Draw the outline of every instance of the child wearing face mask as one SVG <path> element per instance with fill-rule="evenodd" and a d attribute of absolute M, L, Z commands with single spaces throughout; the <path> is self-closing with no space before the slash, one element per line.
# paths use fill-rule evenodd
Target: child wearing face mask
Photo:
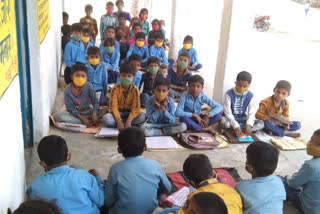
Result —
<path fill-rule="evenodd" d="M 251 74 L 245 71 L 241 71 L 237 76 L 234 88 L 228 90 L 225 95 L 224 104 L 224 116 L 223 116 L 220 124 L 220 128 L 225 129 L 233 128 L 236 136 L 239 137 L 243 135 L 249 135 L 253 131 L 257 131 L 263 129 L 264 125 L 263 121 L 255 119 L 255 114 L 257 110 L 255 103 L 253 93 L 249 89 L 252 79 Z"/>
<path fill-rule="evenodd" d="M 199 63 L 199 61 L 196 49 L 193 46 L 193 37 L 189 35 L 187 35 L 184 39 L 183 44 L 183 48 L 177 53 L 180 54 L 183 52 L 187 52 L 189 54 L 190 58 L 190 65 L 188 66 L 189 70 L 193 71 L 197 71 L 202 68 L 202 64 Z"/>
<path fill-rule="evenodd" d="M 99 111 L 99 102 L 96 98 L 96 94 L 94 89 L 91 83 L 87 82 L 87 74 L 88 70 L 86 66 L 80 63 L 77 63 L 72 66 L 71 72 L 71 76 L 72 82 L 66 86 L 64 93 L 64 100 L 67 111 L 57 112 L 54 116 L 55 120 L 59 122 L 63 122 L 75 124 L 83 124 L 89 127 L 93 126 L 98 125 L 99 121 L 98 115 Z M 93 107 L 92 109 L 91 104 Z"/>
<path fill-rule="evenodd" d="M 88 28 L 84 28 L 82 31 L 82 35 L 81 39 L 84 45 L 86 52 L 86 57 L 87 55 L 88 49 L 93 46 L 94 46 L 94 43 L 89 39 L 91 38 L 90 31 Z"/>
<path fill-rule="evenodd" d="M 135 34 L 135 36 L 136 40 L 134 44 L 131 45 L 128 51 L 126 56 L 127 60 L 128 60 L 131 55 L 131 54 L 135 53 L 139 55 L 142 59 L 142 62 L 141 67 L 145 68 L 146 66 L 147 61 L 149 57 L 149 50 L 147 46 L 145 45 L 145 41 L 146 37 L 144 33 L 143 32 L 139 32 Z"/>
<path fill-rule="evenodd" d="M 141 9 L 139 14 L 140 22 L 140 23 L 143 28 L 142 30 L 146 35 L 147 38 L 149 36 L 150 26 L 148 20 L 147 22 L 148 16 L 148 10 L 146 8 L 142 8 L 144 9 Z"/>
<path fill-rule="evenodd" d="M 108 82 L 109 84 L 114 83 L 118 83 L 119 73 L 119 68 L 120 54 L 117 50 L 116 52 L 115 39 L 111 38 L 106 38 L 104 41 L 104 49 L 102 53 L 101 54 L 102 61 L 106 63 L 106 68 L 108 72 Z"/>
<path fill-rule="evenodd" d="M 124 1 L 122 0 L 117 0 L 115 4 L 116 4 L 116 6 L 118 9 L 118 11 L 113 13 L 116 17 L 117 15 L 119 20 L 119 14 L 123 13 L 124 15 L 125 20 L 131 21 L 131 16 L 129 12 L 126 12 L 123 10 L 124 6 Z M 120 24 L 118 19 L 116 22 L 116 26 L 118 26 Z"/>
<path fill-rule="evenodd" d="M 162 32 L 160 28 L 161 25 L 159 20 L 158 19 L 154 19 L 151 23 L 152 27 L 152 29 L 149 33 L 148 40 L 150 46 L 152 46 L 154 44 L 155 40 L 155 35 L 159 33 L 163 33 Z"/>
<path fill-rule="evenodd" d="M 135 23 L 132 28 L 132 32 L 134 33 L 130 34 L 130 35 L 127 40 L 128 45 L 130 46 L 136 42 L 136 37 L 135 35 L 140 32 L 142 32 L 141 27 L 142 26 L 138 23 Z M 148 46 L 148 39 L 147 41 L 146 37 L 144 41 L 146 46 Z"/>
<path fill-rule="evenodd" d="M 107 12 L 106 14 L 101 16 L 100 23 L 100 32 L 101 40 L 104 40 L 106 38 L 106 34 L 105 33 L 107 29 L 108 26 L 112 26 L 115 27 L 116 19 L 117 18 L 113 15 L 114 7 L 114 3 L 110 1 L 108 3 L 107 1 L 106 8 Z"/>
<path fill-rule="evenodd" d="M 154 95 L 147 101 L 146 110 L 147 122 L 142 127 L 144 130 L 146 136 L 151 136 L 172 135 L 184 132 L 187 130 L 186 124 L 179 122 L 178 124 L 176 121 L 174 100 L 170 97 L 168 97 L 170 83 L 167 79 L 163 77 L 159 77 L 159 78 L 155 80 L 154 87 Z"/>
<path fill-rule="evenodd" d="M 154 34 L 154 37 L 155 41 L 153 45 L 149 48 L 150 54 L 150 56 L 154 56 L 160 59 L 160 65 L 161 69 L 163 69 L 167 70 L 169 65 L 168 60 L 166 55 L 165 50 L 163 47 L 164 36 L 163 35 L 161 32 L 158 32 Z M 165 73 L 167 72 L 162 72 Z M 151 33 L 150 34 L 151 36 Z"/>

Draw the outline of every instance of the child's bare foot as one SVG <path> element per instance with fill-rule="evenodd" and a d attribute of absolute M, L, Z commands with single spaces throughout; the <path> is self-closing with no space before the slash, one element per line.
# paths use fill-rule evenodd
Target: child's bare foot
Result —
<path fill-rule="evenodd" d="M 286 131 L 285 130 L 284 135 L 287 136 L 294 138 L 300 137 L 302 135 L 300 133 L 288 131 Z"/>

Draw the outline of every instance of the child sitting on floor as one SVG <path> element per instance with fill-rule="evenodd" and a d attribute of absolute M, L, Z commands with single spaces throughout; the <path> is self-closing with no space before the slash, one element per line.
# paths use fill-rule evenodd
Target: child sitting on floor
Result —
<path fill-rule="evenodd" d="M 106 63 L 106 68 L 108 72 L 108 82 L 109 84 L 113 83 L 117 83 L 117 81 L 119 77 L 119 67 L 120 53 L 115 50 L 115 40 L 112 38 L 106 38 L 104 41 L 104 50 L 101 54 L 102 61 Z"/>
<path fill-rule="evenodd" d="M 63 122 L 75 124 L 85 124 L 88 128 L 99 124 L 99 120 L 98 116 L 99 110 L 99 102 L 96 98 L 96 94 L 94 89 L 91 83 L 87 82 L 87 74 L 88 70 L 86 66 L 80 63 L 76 63 L 71 70 L 71 78 L 72 82 L 66 86 L 64 93 L 64 102 L 66 107 L 66 111 L 58 112 L 54 115 L 55 120 L 59 122 Z M 89 106 L 92 105 L 93 109 Z"/>
<path fill-rule="evenodd" d="M 127 60 L 131 55 L 131 54 L 135 53 L 139 55 L 142 59 L 142 63 L 141 66 L 145 68 L 146 67 L 146 63 L 149 57 L 149 50 L 147 46 L 145 44 L 145 38 L 146 38 L 144 33 L 142 32 L 137 32 L 139 33 L 135 34 L 136 42 L 130 46 L 129 50 L 127 53 Z"/>
<path fill-rule="evenodd" d="M 209 159 L 206 155 L 202 154 L 191 154 L 185 161 L 183 165 L 183 171 L 189 182 L 192 187 L 196 188 L 195 192 L 189 194 L 187 200 L 189 200 L 198 193 L 203 192 L 211 192 L 216 194 L 222 198 L 228 210 L 228 213 L 233 214 L 242 214 L 242 204 L 240 196 L 234 189 L 225 184 L 219 183 L 217 179 L 217 174 L 213 171 L 212 166 Z M 184 212 L 179 211 L 179 214 L 183 214 Z"/>
<path fill-rule="evenodd" d="M 178 124 L 176 121 L 174 100 L 168 96 L 169 90 L 169 82 L 165 77 L 160 77 L 155 80 L 154 87 L 154 95 L 147 101 L 146 110 L 146 115 L 149 123 L 145 123 L 143 126 L 146 136 L 152 136 L 171 135 L 180 133 L 185 132 L 187 128 L 185 124 L 180 122 Z"/>
<path fill-rule="evenodd" d="M 28 200 L 20 204 L 20 206 L 12 213 L 12 212 L 9 208 L 7 214 L 63 214 L 60 208 L 57 205 L 55 201 L 49 201 L 51 202 L 41 199 L 28 199 Z"/>
<path fill-rule="evenodd" d="M 204 94 L 203 89 L 204 82 L 203 78 L 199 75 L 192 75 L 188 80 L 188 91 L 183 94 L 180 99 L 175 113 L 177 117 L 180 117 L 180 121 L 185 123 L 189 129 L 193 129 L 197 131 L 207 131 L 207 127 L 216 123 L 221 120 L 221 113 L 223 109 L 221 105 L 210 98 Z M 213 109 L 207 114 L 201 114 L 201 106 L 204 104 L 208 105 Z"/>
<path fill-rule="evenodd" d="M 136 40 L 136 34 L 140 32 L 142 32 L 142 30 L 140 29 L 142 29 L 140 24 L 139 23 L 135 23 L 132 28 L 132 35 L 131 33 L 127 40 L 128 45 L 131 46 L 133 44 L 135 44 Z M 145 43 L 144 43 L 148 48 L 148 42 L 146 38 L 144 40 Z"/>
<path fill-rule="evenodd" d="M 276 170 L 278 162 L 279 151 L 273 146 L 267 143 L 260 141 L 251 144 L 247 147 L 246 151 L 246 155 L 247 159 L 245 168 L 252 176 L 252 180 L 244 180 L 237 182 L 236 189 L 241 196 L 243 204 L 243 208 L 244 214 L 252 214 L 250 213 L 261 214 L 269 213 L 278 214 L 283 214 L 283 201 L 286 199 L 285 190 L 281 180 L 278 176 L 271 176 L 274 171 Z"/>
<path fill-rule="evenodd" d="M 193 40 L 192 36 L 187 35 L 184 39 L 183 44 L 184 47 L 178 52 L 179 56 L 182 52 L 187 52 L 189 54 L 190 58 L 190 63 L 189 70 L 193 71 L 197 71 L 202 68 L 202 64 L 199 63 L 197 52 L 195 48 L 193 46 Z"/>
<path fill-rule="evenodd" d="M 154 83 L 156 79 L 163 76 L 159 70 L 160 65 L 159 63 L 159 59 L 156 57 L 149 57 L 147 63 L 148 68 L 147 72 L 142 75 L 141 86 L 139 87 L 141 87 L 143 83 L 143 89 L 140 97 L 141 101 L 141 105 L 144 107 L 146 106 L 147 102 L 152 95 L 153 95 L 154 91 L 153 92 L 154 87 Z"/>
<path fill-rule="evenodd" d="M 112 26 L 108 26 L 105 33 L 106 34 L 106 38 L 105 39 L 101 41 L 100 48 L 101 53 L 103 52 L 104 48 L 104 40 L 107 38 L 111 38 L 115 39 L 115 28 Z M 115 41 L 115 50 L 120 53 L 120 43 L 119 45 L 118 41 Z"/>
<path fill-rule="evenodd" d="M 103 62 L 100 62 L 100 50 L 99 48 L 94 46 L 95 47 L 90 47 L 88 50 L 88 64 L 87 62 L 86 66 L 88 69 L 88 82 L 92 84 L 94 89 L 96 93 L 96 97 L 99 101 L 99 105 L 106 105 L 107 103 L 107 99 L 106 99 L 108 91 L 108 74 L 106 68 L 107 65 Z"/>
<path fill-rule="evenodd" d="M 301 123 L 297 121 L 291 121 L 291 124 L 284 123 L 273 117 L 275 116 L 279 116 L 283 117 L 289 121 L 289 103 L 287 99 L 286 99 L 290 94 L 291 89 L 291 85 L 288 81 L 284 80 L 280 80 L 276 85 L 274 89 L 274 95 L 265 99 L 260 102 L 259 108 L 256 114 L 256 118 L 264 121 L 264 127 L 268 134 L 273 134 L 278 136 L 283 137 L 284 135 L 292 137 L 299 137 L 300 133 L 293 132 L 301 128 Z"/>
<path fill-rule="evenodd" d="M 179 55 L 176 63 L 174 64 L 169 68 L 167 77 L 170 82 L 170 96 L 173 98 L 179 98 L 181 97 L 183 93 L 187 91 L 187 82 L 188 80 L 192 75 L 187 68 L 190 56 L 185 52 L 184 52 L 180 54 Z"/>
<path fill-rule="evenodd" d="M 40 161 L 39 164 L 44 169 L 45 174 L 40 175 L 35 179 L 27 190 L 28 197 L 35 199 L 41 198 L 49 201 L 56 200 L 58 207 L 62 209 L 62 213 L 76 214 L 81 213 L 92 213 L 96 214 L 100 213 L 99 208 L 103 206 L 104 203 L 103 184 L 101 176 L 94 169 L 90 170 L 93 174 L 90 173 L 82 169 L 75 169 L 68 166 L 67 163 L 71 157 L 66 142 L 61 136 L 52 135 L 43 138 L 40 142 L 37 149 Z M 94 178 L 93 173 L 96 174 Z"/>
<path fill-rule="evenodd" d="M 61 27 L 61 31 L 63 35 L 61 39 L 61 47 L 64 54 L 66 44 L 70 41 L 71 37 L 71 35 L 72 29 L 70 25 L 66 24 Z"/>
<path fill-rule="evenodd" d="M 311 214 L 315 214 L 319 213 L 320 209 L 320 128 L 313 133 L 313 135 L 307 145 L 307 154 L 314 157 L 310 160 L 307 160 L 302 166 L 299 171 L 291 176 L 286 176 L 286 180 L 285 185 L 287 193 L 287 200 L 292 202 L 295 207 L 302 213 Z"/>
<path fill-rule="evenodd" d="M 134 72 L 134 67 L 129 63 L 124 63 L 120 65 L 120 83 L 117 84 L 111 89 L 109 102 L 110 112 L 103 117 L 102 122 L 105 125 L 109 127 L 116 127 L 119 129 L 130 127 L 131 125 L 138 126 L 145 122 L 146 118 L 144 113 L 140 112 L 140 96 L 139 89 L 133 84 Z"/>
<path fill-rule="evenodd" d="M 86 56 L 87 56 L 87 52 L 90 47 L 94 46 L 94 44 L 91 40 L 90 42 L 91 35 L 90 34 L 90 30 L 88 28 L 84 28 L 82 31 L 82 36 L 81 38 L 85 48 L 86 52 Z"/>
<path fill-rule="evenodd" d="M 132 54 L 129 58 L 129 63 L 133 65 L 134 67 L 135 72 L 134 77 L 133 83 L 135 84 L 138 89 L 140 86 L 141 81 L 142 77 L 141 73 L 139 72 L 140 70 L 141 61 L 142 61 L 141 57 L 137 54 Z"/>
<path fill-rule="evenodd" d="M 118 18 L 119 25 L 117 26 L 119 26 L 123 29 L 124 37 L 129 34 L 130 29 L 129 28 L 126 24 L 126 17 L 125 13 L 119 13 Z"/>
<path fill-rule="evenodd" d="M 157 194 L 169 193 L 171 189 L 171 185 L 159 163 L 153 160 L 144 158 L 142 154 L 147 148 L 145 134 L 141 129 L 132 127 L 121 131 L 118 137 L 118 152 L 122 154 L 125 159 L 113 165 L 110 170 L 106 183 L 105 194 L 105 202 L 109 209 L 109 214 L 123 213 L 150 214 L 158 205 Z"/>
<path fill-rule="evenodd" d="M 162 33 L 160 27 L 160 21 L 158 19 L 154 19 L 151 23 L 152 25 L 152 29 L 149 33 L 148 40 L 149 46 L 152 46 L 154 44 L 155 40 L 155 35 L 159 33 Z"/>
<path fill-rule="evenodd" d="M 129 39 L 129 36 L 136 34 L 133 32 L 133 27 L 137 22 L 139 25 L 141 30 L 141 27 L 139 23 L 139 18 L 137 17 L 132 17 L 131 21 L 130 22 L 129 29 L 131 29 L 127 32 L 124 32 L 128 34 L 125 34 L 126 38 Z"/>
<path fill-rule="evenodd" d="M 264 128 L 263 121 L 255 119 L 255 114 L 256 112 L 254 96 L 252 92 L 249 89 L 252 79 L 251 74 L 245 71 L 241 71 L 237 76 L 234 88 L 228 90 L 225 95 L 224 104 L 224 116 L 221 121 L 220 127 L 223 129 L 233 128 L 236 136 L 239 137 L 243 135 L 249 135 L 253 131 L 257 131 Z"/>
<path fill-rule="evenodd" d="M 160 65 L 161 69 L 168 69 L 168 64 L 169 66 L 168 60 L 166 55 L 165 50 L 163 47 L 164 36 L 163 35 L 160 31 L 159 33 L 155 33 L 153 36 L 154 40 L 155 40 L 153 45 L 149 48 L 150 54 L 150 56 L 154 56 L 160 59 Z"/>

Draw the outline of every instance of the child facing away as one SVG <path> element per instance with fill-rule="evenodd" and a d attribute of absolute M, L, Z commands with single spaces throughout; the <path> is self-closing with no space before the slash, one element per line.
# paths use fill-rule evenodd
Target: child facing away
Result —
<path fill-rule="evenodd" d="M 63 33 L 61 40 L 61 47 L 64 54 L 66 44 L 70 41 L 71 37 L 72 29 L 70 25 L 66 24 L 62 26 L 61 29 L 62 35 Z"/>
<path fill-rule="evenodd" d="M 185 161 L 183 165 L 183 171 L 189 182 L 192 187 L 196 188 L 195 192 L 190 193 L 187 198 L 188 201 L 195 195 L 201 192 L 209 192 L 217 194 L 224 202 L 228 210 L 228 214 L 242 214 L 242 204 L 240 196 L 234 189 L 225 184 L 219 183 L 217 179 L 217 175 L 214 171 L 211 164 L 209 159 L 206 155 L 202 154 L 191 154 Z M 178 213 L 183 214 L 184 212 L 180 210 Z"/>
<path fill-rule="evenodd" d="M 299 171 L 291 176 L 286 176 L 285 183 L 287 194 L 287 200 L 292 202 L 295 207 L 302 213 L 311 214 L 315 214 L 319 213 L 320 207 L 320 128 L 313 133 L 310 141 L 307 145 L 307 154 L 313 157 L 311 159 L 306 161 L 299 170 Z"/>
<path fill-rule="evenodd" d="M 86 66 L 88 69 L 88 82 L 92 84 L 96 94 L 96 99 L 98 99 L 99 103 L 99 105 L 103 106 L 107 104 L 107 99 L 106 99 L 108 91 L 108 74 L 106 68 L 107 65 L 103 62 L 100 62 L 100 50 L 99 48 L 94 46 L 95 47 L 90 47 L 88 50 L 88 64 L 87 62 Z"/>
<path fill-rule="evenodd" d="M 71 70 L 71 78 L 72 82 L 66 86 L 64 93 L 64 102 L 66 107 L 66 111 L 58 112 L 54 115 L 55 120 L 59 122 L 63 122 L 75 124 L 85 124 L 88 128 L 99 124 L 98 114 L 103 112 L 99 112 L 99 103 L 97 98 L 96 100 L 96 94 L 94 89 L 91 83 L 87 82 L 87 74 L 88 70 L 86 66 L 80 63 L 76 63 Z M 93 108 L 90 106 L 92 104 Z"/>
<path fill-rule="evenodd" d="M 116 26 L 120 25 L 120 21 L 119 16 L 121 13 L 124 14 L 124 19 L 125 17 L 124 23 L 126 23 L 126 20 L 131 21 L 131 16 L 129 12 L 126 12 L 123 10 L 124 6 L 124 1 L 122 0 L 117 0 L 116 3 L 115 3 L 118 10 L 118 11 L 113 13 L 114 15 L 118 17 L 116 24 Z"/>
<path fill-rule="evenodd" d="M 113 14 L 114 7 L 114 3 L 110 1 L 108 3 L 107 1 L 106 8 L 107 12 L 106 14 L 101 16 L 100 23 L 100 34 L 102 42 L 106 37 L 106 35 L 105 33 L 107 29 L 108 26 L 112 26 L 115 27 L 116 19 L 116 18 Z"/>
<path fill-rule="evenodd" d="M 140 11 L 139 15 L 140 21 L 140 25 L 142 26 L 142 30 L 145 34 L 148 39 L 150 28 L 150 27 L 149 23 L 147 19 L 148 19 L 148 9 L 146 8 L 142 8 Z"/>
<path fill-rule="evenodd" d="M 146 37 L 144 33 L 142 32 L 138 32 L 135 36 L 136 40 L 134 44 L 131 45 L 127 53 L 127 59 L 134 53 L 138 54 L 142 58 L 142 62 L 141 67 L 146 67 L 147 61 L 149 57 L 149 50 L 147 46 L 145 45 L 145 41 Z"/>
<path fill-rule="evenodd" d="M 199 63 L 197 52 L 195 48 L 193 46 L 193 37 L 189 35 L 187 35 L 184 39 L 183 44 L 183 48 L 178 52 L 179 56 L 182 52 L 186 52 L 189 54 L 190 58 L 190 62 L 189 69 L 192 71 L 197 71 L 202 68 L 202 64 Z"/>
<path fill-rule="evenodd" d="M 155 35 L 159 33 L 162 33 L 160 27 L 160 21 L 158 19 L 154 19 L 153 21 L 152 19 L 151 26 L 152 24 L 152 29 L 149 33 L 148 40 L 149 45 L 152 46 L 154 44 L 155 40 Z M 163 39 L 164 41 L 164 38 Z"/>
<path fill-rule="evenodd" d="M 95 42 L 96 39 L 97 34 L 98 36 L 98 30 L 96 18 L 95 20 L 91 15 L 93 11 L 93 8 L 91 4 L 87 4 L 85 7 L 85 10 L 86 16 L 80 19 L 80 23 L 87 23 L 89 26 L 90 34 Z"/>
<path fill-rule="evenodd" d="M 70 78 L 71 72 L 71 68 L 75 63 L 79 62 L 85 64 L 86 64 L 86 51 L 83 43 L 81 39 L 82 35 L 82 27 L 80 23 L 73 23 L 71 29 L 72 27 L 72 36 L 70 40 L 66 45 L 64 55 L 64 61 L 66 65 L 66 67 L 64 71 L 64 79 L 67 84 L 71 83 L 71 76 Z"/>
<path fill-rule="evenodd" d="M 104 41 L 106 38 L 110 38 L 115 39 L 115 27 L 111 26 L 108 26 L 105 32 L 106 37 L 102 42 L 101 40 L 100 48 L 101 54 L 104 50 Z M 118 42 L 119 41 L 115 41 L 115 50 L 120 53 L 120 46 Z"/>
<path fill-rule="evenodd" d="M 118 137 L 118 152 L 122 154 L 125 159 L 113 165 L 110 170 L 106 183 L 105 192 L 105 202 L 109 209 L 109 214 L 121 213 L 142 214 L 150 214 L 158 205 L 157 194 L 169 193 L 171 189 L 171 185 L 159 163 L 150 159 L 145 159 L 142 155 L 147 148 L 146 143 L 146 138 L 144 132 L 140 128 L 131 127 L 121 131 Z"/>
<path fill-rule="evenodd" d="M 138 89 L 140 86 L 141 81 L 142 77 L 141 73 L 139 72 L 141 67 L 140 68 L 142 59 L 138 54 L 132 54 L 129 58 L 129 63 L 133 65 L 134 67 L 134 71 L 135 71 L 134 75 L 134 79 L 133 82 Z"/>
<path fill-rule="evenodd" d="M 142 32 L 142 30 L 140 29 L 142 29 L 140 24 L 139 23 L 135 23 L 134 25 L 133 23 L 132 31 L 132 35 L 131 33 L 127 40 L 128 45 L 130 45 L 130 46 L 136 42 L 136 34 L 140 32 Z M 145 43 L 144 43 L 148 48 L 148 41 L 146 37 L 144 40 Z"/>
<path fill-rule="evenodd" d="M 86 51 L 86 55 L 87 57 L 87 52 L 90 47 L 94 46 L 94 44 L 91 40 L 90 42 L 91 35 L 90 34 L 90 30 L 87 28 L 83 28 L 82 33 L 82 35 L 81 39 L 84 45 Z"/>
<path fill-rule="evenodd" d="M 37 149 L 40 161 L 39 163 L 46 173 L 38 176 L 27 190 L 28 197 L 35 199 L 41 198 L 49 201 L 56 200 L 57 205 L 62 211 L 62 213 L 76 214 L 77 213 L 85 213 L 100 214 L 99 207 L 102 207 L 104 203 L 104 192 L 102 179 L 95 169 L 90 170 L 93 174 L 92 174 L 82 169 L 75 169 L 68 166 L 67 163 L 71 157 L 66 142 L 61 136 L 52 135 L 43 138 L 40 142 Z M 93 176 L 94 173 L 98 175 Z"/>
<path fill-rule="evenodd" d="M 232 128 L 234 131 L 236 136 L 239 137 L 243 135 L 249 135 L 253 131 L 257 131 L 263 129 L 264 125 L 263 121 L 255 119 L 256 110 L 254 96 L 252 92 L 249 89 L 252 79 L 251 74 L 245 71 L 239 72 L 236 78 L 235 87 L 227 91 L 225 95 L 224 104 L 224 116 L 221 121 L 220 128 L 225 129 Z"/>
<path fill-rule="evenodd" d="M 119 129 L 130 127 L 131 125 L 135 126 L 139 126 L 146 121 L 146 117 L 144 113 L 140 112 L 140 96 L 139 89 L 133 84 L 134 72 L 134 68 L 132 64 L 128 63 L 124 63 L 120 65 L 120 83 L 116 84 L 111 90 L 110 95 L 109 108 L 110 106 L 110 112 L 103 117 L 102 122 L 105 125 L 109 127 L 116 127 Z"/>
<path fill-rule="evenodd" d="M 145 108 L 147 103 L 150 98 L 154 93 L 154 84 L 155 80 L 161 77 L 163 77 L 162 73 L 159 70 L 160 66 L 159 59 L 156 57 L 149 57 L 147 63 L 147 72 L 142 75 L 142 78 L 140 88 L 141 88 L 143 84 L 143 89 L 140 97 L 141 103 L 141 105 Z"/>
<path fill-rule="evenodd" d="M 180 121 L 185 123 L 189 129 L 193 129 L 197 131 L 207 131 L 207 127 L 216 123 L 221 120 L 221 113 L 223 109 L 221 105 L 210 98 L 204 94 L 203 89 L 204 82 L 203 78 L 199 75 L 192 75 L 188 80 L 188 92 L 186 92 L 181 96 L 175 113 L 177 117 L 180 117 Z M 204 104 L 208 105 L 213 109 L 207 114 L 201 114 L 201 106 Z"/>
<path fill-rule="evenodd" d="M 153 37 L 154 39 L 154 44 L 149 48 L 150 54 L 150 56 L 154 56 L 160 59 L 160 65 L 161 69 L 168 69 L 168 64 L 169 66 L 168 60 L 166 55 L 165 50 L 163 47 L 164 36 L 163 35 L 161 32 L 157 32 L 159 33 L 154 33 Z M 151 36 L 151 31 L 150 34 Z"/>
<path fill-rule="evenodd" d="M 102 61 L 106 63 L 106 68 L 108 72 L 108 82 L 109 84 L 118 82 L 119 74 L 119 67 L 120 53 L 116 51 L 115 46 L 115 40 L 112 38 L 106 38 L 104 41 L 104 49 L 102 53 L 101 54 Z"/>
<path fill-rule="evenodd" d="M 279 151 L 275 147 L 270 144 L 260 141 L 249 144 L 246 150 L 246 155 L 247 159 L 245 168 L 252 176 L 252 180 L 243 180 L 238 182 L 235 189 L 238 191 L 241 196 L 243 204 L 243 208 L 244 214 L 252 214 L 250 213 L 261 214 L 269 213 L 278 214 L 283 214 L 283 202 L 286 198 L 285 190 L 281 180 L 278 176 L 272 176 L 272 173 L 276 170 L 278 162 Z"/>
<path fill-rule="evenodd" d="M 291 85 L 288 81 L 284 80 L 279 80 L 274 89 L 274 95 L 271 96 L 265 99 L 260 102 L 259 108 L 256 114 L 256 118 L 260 120 L 264 121 L 264 128 L 268 134 L 273 134 L 277 136 L 283 137 L 284 135 L 292 137 L 299 137 L 301 133 L 294 132 L 301 128 L 301 123 L 298 121 L 291 121 L 291 124 L 284 123 L 273 117 L 278 116 L 283 117 L 289 121 L 289 103 L 287 99 L 286 99 L 290 94 L 291 89 Z"/>
<path fill-rule="evenodd" d="M 190 58 L 189 54 L 185 52 L 179 54 L 178 58 L 176 62 L 176 63 L 169 67 L 167 77 L 170 82 L 170 96 L 173 98 L 180 98 L 184 92 L 188 91 L 187 87 L 187 83 L 188 79 L 192 76 L 188 69 L 189 58 Z M 173 62 L 173 59 L 169 59 L 172 60 Z"/>
<path fill-rule="evenodd" d="M 187 130 L 186 124 L 180 122 L 176 122 L 175 110 L 175 106 L 174 101 L 171 97 L 168 97 L 170 83 L 165 77 L 160 77 L 155 80 L 154 87 L 154 96 L 150 97 L 150 98 L 147 102 L 146 109 L 147 123 L 144 124 L 142 128 L 144 129 L 146 136 L 155 136 L 168 135 L 172 135 L 184 132 Z"/>

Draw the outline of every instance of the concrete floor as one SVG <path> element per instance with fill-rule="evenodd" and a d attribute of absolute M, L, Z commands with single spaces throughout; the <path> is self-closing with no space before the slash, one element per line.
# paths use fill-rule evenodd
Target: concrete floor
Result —
<path fill-rule="evenodd" d="M 113 164 L 123 159 L 121 155 L 117 153 L 117 144 L 116 140 L 110 139 L 103 139 L 95 138 L 92 134 L 74 133 L 61 130 L 53 126 L 51 126 L 49 134 L 53 134 L 63 136 L 66 140 L 72 156 L 69 164 L 74 166 L 74 164 L 83 166 L 85 169 L 96 168 L 105 179 L 107 177 L 109 169 Z M 188 149 L 180 151 L 154 152 L 146 151 L 143 155 L 144 157 L 153 159 L 158 161 L 166 172 L 170 172 L 182 170 L 182 165 L 185 159 L 192 153 L 205 153 L 210 159 L 214 167 L 235 167 L 243 179 L 249 179 L 250 175 L 245 171 L 245 151 L 248 144 L 243 144 L 239 145 L 231 145 L 227 148 L 218 149 L 210 151 L 197 151 Z M 310 159 L 310 158 L 303 149 L 299 151 L 281 151 L 280 154 L 279 164 L 275 174 L 284 175 L 290 175 L 298 170 L 305 160 Z M 32 181 L 38 174 L 43 173 L 42 169 L 38 164 L 39 159 L 36 150 L 37 143 L 34 148 L 25 149 L 26 169 L 26 184 L 30 185 Z M 304 128 L 302 130 L 302 134 L 306 139 L 310 137 L 311 131 L 317 128 L 315 123 L 312 123 L 311 113 L 309 118 L 304 117 L 302 124 L 308 124 L 308 129 Z M 63 94 L 59 88 L 54 109 L 58 109 L 61 107 Z M 285 207 L 285 213 L 295 213 L 294 209 L 286 204 Z M 302 109 L 304 105 L 296 105 Z M 299 109 L 293 112 L 300 112 Z M 295 118 L 296 115 L 291 115 Z"/>

